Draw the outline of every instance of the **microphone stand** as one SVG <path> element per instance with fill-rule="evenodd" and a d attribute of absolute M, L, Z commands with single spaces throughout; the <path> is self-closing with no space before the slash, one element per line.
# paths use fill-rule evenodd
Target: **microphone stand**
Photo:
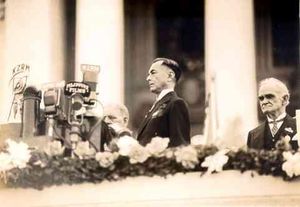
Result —
<path fill-rule="evenodd" d="M 47 123 L 46 130 L 47 130 L 46 135 L 50 137 L 54 137 L 54 126 L 55 124 L 54 115 L 46 115 L 47 122 L 45 123 Z"/>
<path fill-rule="evenodd" d="M 75 150 L 78 143 L 81 139 L 81 126 L 83 123 L 84 118 L 84 114 L 82 113 L 78 115 L 76 114 L 76 110 L 72 109 L 72 105 L 70 108 L 69 106 L 68 121 L 69 125 L 70 123 L 71 129 L 69 133 L 71 146 L 71 156 L 73 157 L 75 156 L 74 151 Z M 70 97 L 72 101 L 74 97 L 75 99 L 75 95 L 78 98 L 77 94 L 74 94 Z"/>

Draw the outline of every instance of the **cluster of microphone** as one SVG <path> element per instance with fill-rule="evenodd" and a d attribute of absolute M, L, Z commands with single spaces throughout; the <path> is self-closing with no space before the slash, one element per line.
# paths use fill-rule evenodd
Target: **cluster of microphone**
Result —
<path fill-rule="evenodd" d="M 21 133 L 22 138 L 25 138 L 44 135 L 62 140 L 67 145 L 69 145 L 72 149 L 76 143 L 82 139 L 83 128 L 89 128 L 89 129 L 97 127 L 90 124 L 86 121 L 92 118 L 98 120 L 102 120 L 102 105 L 97 99 L 97 78 L 101 67 L 93 65 L 82 65 L 81 67 L 83 74 L 83 81 L 71 81 L 67 83 L 63 82 L 44 84 L 41 90 L 40 90 L 33 86 L 27 86 L 23 93 L 21 116 L 21 120 L 22 124 Z M 89 126 L 82 126 L 87 123 Z"/>

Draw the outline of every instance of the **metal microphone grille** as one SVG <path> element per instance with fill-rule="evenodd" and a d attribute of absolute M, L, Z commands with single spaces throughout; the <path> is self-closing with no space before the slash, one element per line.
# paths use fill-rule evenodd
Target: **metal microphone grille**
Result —
<path fill-rule="evenodd" d="M 35 87 L 34 86 L 30 86 L 26 88 L 23 94 L 24 98 L 29 97 L 34 97 L 41 98 L 41 94 L 39 90 Z"/>

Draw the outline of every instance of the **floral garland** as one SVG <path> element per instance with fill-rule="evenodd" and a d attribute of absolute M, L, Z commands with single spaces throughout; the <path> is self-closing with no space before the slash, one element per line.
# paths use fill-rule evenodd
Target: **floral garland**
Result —
<path fill-rule="evenodd" d="M 63 155 L 65 150 L 59 141 L 52 141 L 44 150 L 30 149 L 25 143 L 12 141 L 8 139 L 6 148 L 0 150 L 0 179 L 7 187 L 17 187 L 43 189 L 48 186 L 66 184 L 77 184 L 87 182 L 99 183 L 105 180 L 111 181 L 115 181 L 134 176 L 152 176 L 156 175 L 165 177 L 170 174 L 191 172 L 198 171 L 202 173 L 214 173 L 230 169 L 239 170 L 242 172 L 249 170 L 257 171 L 260 175 L 267 175 L 280 176 L 285 180 L 291 180 L 300 176 L 300 152 L 292 152 L 288 142 L 288 138 L 279 141 L 276 146 L 276 150 L 272 151 L 245 149 L 219 149 L 215 146 L 210 146 L 197 144 L 197 140 L 192 140 L 191 145 L 172 148 L 168 148 L 169 138 L 154 137 L 151 142 L 144 147 L 138 144 L 136 140 L 128 136 L 124 136 L 119 139 L 117 143 L 118 151 L 114 152 L 105 151 L 96 153 L 94 149 L 89 146 L 88 142 L 79 142 L 72 156 L 67 157 Z"/>

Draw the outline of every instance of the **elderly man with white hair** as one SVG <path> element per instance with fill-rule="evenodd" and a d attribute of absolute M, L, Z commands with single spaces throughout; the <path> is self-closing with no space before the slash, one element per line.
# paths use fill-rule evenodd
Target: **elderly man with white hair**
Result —
<path fill-rule="evenodd" d="M 104 145 L 104 150 L 107 151 L 118 151 L 118 144 L 120 137 L 131 137 L 132 135 L 132 131 L 127 128 L 129 121 L 129 114 L 128 110 L 126 106 L 120 103 L 109 103 L 104 106 L 104 115 L 103 120 L 108 126 L 110 133 L 112 134 L 112 138 L 109 143 L 106 143 L 105 147 Z"/>
<path fill-rule="evenodd" d="M 258 98 L 259 104 L 261 109 L 263 113 L 266 117 L 266 121 L 265 121 L 257 127 L 249 132 L 248 136 L 247 145 L 249 148 L 271 150 L 275 150 L 276 142 L 283 138 L 287 136 L 290 138 L 289 142 L 294 150 L 298 150 L 298 145 L 296 137 L 296 120 L 290 116 L 286 112 L 286 108 L 289 103 L 289 99 L 290 95 L 287 87 L 284 83 L 277 79 L 273 78 L 268 78 L 261 81 L 259 85 Z"/>
<path fill-rule="evenodd" d="M 114 136 L 119 137 L 125 135 L 131 135 L 131 131 L 127 128 L 129 120 L 129 113 L 127 108 L 125 105 L 118 103 L 111 103 L 104 106 L 104 117 L 103 119 L 106 124 L 111 128 L 114 133 L 113 134 Z"/>

